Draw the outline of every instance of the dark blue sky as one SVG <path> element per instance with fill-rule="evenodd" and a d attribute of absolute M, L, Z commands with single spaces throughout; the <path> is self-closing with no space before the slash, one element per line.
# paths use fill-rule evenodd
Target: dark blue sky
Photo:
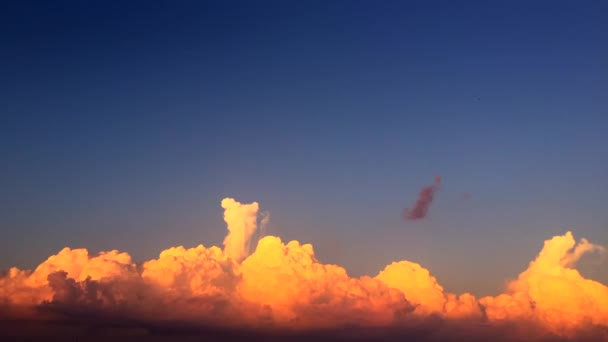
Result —
<path fill-rule="evenodd" d="M 540 249 L 543 240 L 572 229 L 574 235 L 608 246 L 608 13 L 605 1 L 512 1 L 508 2 L 404 1 L 209 2 L 96 1 L 14 1 L 0 4 L 0 268 L 33 266 L 65 246 L 125 250 L 141 262 L 169 246 L 220 245 L 225 232 L 220 201 L 228 195 L 244 202 L 257 201 L 272 215 L 269 233 L 314 244 L 320 261 L 344 265 L 352 275 L 374 274 L 391 261 L 404 259 L 422 263 L 449 290 L 488 294 L 498 292 L 506 278 L 515 276 Z M 444 180 L 426 221 L 403 222 L 400 211 L 414 202 L 420 188 L 432 182 L 436 174 Z M 607 282 L 606 263 L 582 262 L 582 273 Z"/>

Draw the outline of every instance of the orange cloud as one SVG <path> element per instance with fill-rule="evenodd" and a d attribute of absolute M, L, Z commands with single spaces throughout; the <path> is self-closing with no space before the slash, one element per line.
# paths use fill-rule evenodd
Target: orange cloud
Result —
<path fill-rule="evenodd" d="M 564 236 L 556 236 L 549 240 L 545 241 L 544 246 L 536 259 L 531 262 L 527 270 L 520 274 L 517 279 L 508 284 L 506 293 L 495 297 L 482 298 L 480 302 L 485 308 L 485 312 L 490 320 L 532 320 L 555 333 L 562 335 L 570 335 L 578 329 L 594 325 L 608 326 L 608 287 L 598 282 L 584 278 L 573 266 L 584 253 L 604 248 L 596 246 L 583 239 L 577 245 L 571 232 L 567 232 Z"/>
<path fill-rule="evenodd" d="M 259 206 L 257 202 L 249 204 L 242 204 L 231 198 L 226 198 L 220 203 L 225 210 L 224 215 L 224 219 L 227 225 L 229 233 L 224 240 L 225 251 L 226 255 L 236 261 L 240 261 L 249 255 L 251 239 L 258 227 L 257 224 L 258 210 Z M 269 216 L 263 217 L 263 224 L 267 223 Z"/>
<path fill-rule="evenodd" d="M 11 268 L 0 280 L 0 318 L 53 316 L 58 317 L 104 317 L 149 324 L 164 322 L 187 322 L 192 325 L 243 327 L 267 330 L 286 329 L 305 331 L 312 329 L 341 329 L 345 326 L 365 328 L 367 333 L 382 334 L 398 331 L 426 331 L 434 340 L 476 338 L 490 340 L 517 335 L 577 337 L 586 332 L 594 341 L 608 337 L 608 295 L 608 286 L 585 278 L 573 267 L 583 254 L 604 249 L 583 239 L 577 244 L 571 232 L 546 241 L 538 256 L 518 278 L 508 284 L 504 294 L 478 299 L 467 293 L 458 295 L 446 292 L 431 273 L 419 264 L 408 261 L 393 262 L 373 277 L 351 277 L 342 266 L 321 263 L 316 259 L 313 246 L 295 241 L 284 243 L 279 237 L 267 236 L 259 240 L 254 251 L 250 254 L 249 247 L 258 228 L 259 208 L 257 203 L 244 204 L 226 198 L 222 203 L 229 232 L 224 242 L 224 248 L 199 246 L 193 248 L 173 247 L 162 251 L 158 258 L 136 265 L 127 253 L 112 251 L 92 255 L 85 249 L 65 248 L 42 263 L 33 271 Z"/>
<path fill-rule="evenodd" d="M 391 289 L 383 283 L 368 277 L 356 278 L 349 277 L 345 269 L 336 265 L 327 265 L 319 263 L 315 258 L 312 245 L 308 244 L 302 245 L 295 240 L 283 245 L 279 237 L 268 236 L 259 241 L 256 251 L 242 263 L 239 269 L 242 275 L 242 280 L 239 284 L 237 292 L 247 301 L 259 304 L 268 308 L 273 321 L 298 327 L 324 327 L 352 323 L 368 325 L 377 325 L 393 323 L 398 312 L 405 313 L 411 311 L 411 307 L 402 294 Z"/>
<path fill-rule="evenodd" d="M 375 277 L 392 288 L 400 290 L 406 297 L 411 302 L 416 305 L 415 313 L 423 316 L 433 314 L 438 314 L 443 316 L 457 318 L 480 317 L 481 313 L 480 308 L 475 299 L 471 294 L 466 293 L 460 296 L 448 293 L 444 293 L 444 289 L 430 273 L 429 271 L 418 264 L 407 261 L 401 261 L 390 264 Z"/>

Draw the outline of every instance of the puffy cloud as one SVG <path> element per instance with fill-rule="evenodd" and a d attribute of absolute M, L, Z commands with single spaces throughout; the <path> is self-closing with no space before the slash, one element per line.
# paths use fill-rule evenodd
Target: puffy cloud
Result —
<path fill-rule="evenodd" d="M 224 209 L 224 218 L 229 232 L 223 242 L 226 255 L 236 261 L 240 261 L 249 255 L 251 238 L 257 229 L 257 223 L 259 204 L 255 202 L 248 204 L 242 204 L 231 198 L 226 198 L 222 200 L 221 204 Z M 264 226 L 268 223 L 269 216 L 265 215 L 262 220 Z"/>
<path fill-rule="evenodd" d="M 258 303 L 271 309 L 272 319 L 280 323 L 288 323 L 293 326 L 333 326 L 349 323 L 356 323 L 368 325 L 387 324 L 394 322 L 397 317 L 411 311 L 411 307 L 402 294 L 389 288 L 384 284 L 369 277 L 355 278 L 349 277 L 345 269 L 339 266 L 321 264 L 315 258 L 312 245 L 308 244 L 301 245 L 297 240 L 285 244 L 277 237 L 268 236 L 259 241 L 256 251 L 242 263 L 240 269 L 243 278 L 237 290 L 248 301 Z"/>
<path fill-rule="evenodd" d="M 159 258 L 144 263 L 141 275 L 145 286 L 150 287 L 149 292 L 165 309 L 161 315 L 166 318 L 220 322 L 236 314 L 234 313 L 237 297 L 234 293 L 234 289 L 240 278 L 235 273 L 236 262 L 228 258 L 220 248 L 213 246 L 209 248 L 200 245 L 194 248 L 187 249 L 181 246 L 170 248 L 161 252 Z"/>
<path fill-rule="evenodd" d="M 135 271 L 135 265 L 132 261 L 130 255 L 126 253 L 121 253 L 115 250 L 106 252 L 102 252 L 98 255 L 90 258 L 87 249 L 71 249 L 66 247 L 57 254 L 50 257 L 44 262 L 38 266 L 29 279 L 37 285 L 44 284 L 48 276 L 54 272 L 61 271 L 65 271 L 70 278 L 81 281 L 89 278 L 93 280 L 98 280 L 103 278 L 122 277 Z"/>
<path fill-rule="evenodd" d="M 162 251 L 158 258 L 136 265 L 127 253 L 112 251 L 92 255 L 85 249 L 65 248 L 42 263 L 33 271 L 12 268 L 0 278 L 0 318 L 56 317 L 95 321 L 118 320 L 151 329 L 198 329 L 203 332 L 210 327 L 248 328 L 266 331 L 295 330 L 300 334 L 324 328 L 320 336 L 368 337 L 372 339 L 400 336 L 420 340 L 508 340 L 515 337 L 556 338 L 587 338 L 591 341 L 608 340 L 608 286 L 585 278 L 573 266 L 586 253 L 604 250 L 582 238 L 578 245 L 570 232 L 546 241 L 539 255 L 519 277 L 510 283 L 503 294 L 478 300 L 468 293 L 458 295 L 446 292 L 431 273 L 419 264 L 408 261 L 398 261 L 387 266 L 375 277 L 351 277 L 342 266 L 322 263 L 316 259 L 313 246 L 296 241 L 284 242 L 278 237 L 267 236 L 259 240 L 254 251 L 249 255 L 248 245 L 253 241 L 259 218 L 261 228 L 269 216 L 259 215 L 258 203 L 242 204 L 227 198 L 222 203 L 229 232 L 222 249 L 200 245 L 194 248 L 174 247 Z"/>
<path fill-rule="evenodd" d="M 221 293 L 234 286 L 235 278 L 233 267 L 234 263 L 226 257 L 224 253 L 217 247 L 205 248 L 202 244 L 194 248 L 187 249 L 181 246 L 168 249 L 161 252 L 159 258 L 144 263 L 142 275 L 144 279 L 154 283 L 169 293 L 181 296 L 195 296 Z"/>
<path fill-rule="evenodd" d="M 128 279 L 137 274 L 136 265 L 131 262 L 131 257 L 126 253 L 120 253 L 116 251 L 103 252 L 96 256 L 90 258 L 87 249 L 71 249 L 66 247 L 57 254 L 50 257 L 36 268 L 33 272 L 20 270 L 16 268 L 11 268 L 6 276 L 0 279 L 0 298 L 4 298 L 6 303 L 14 305 L 33 305 L 52 300 L 53 296 L 56 294 L 49 279 L 55 279 L 57 273 L 64 273 L 66 278 L 79 282 L 87 280 L 114 279 Z"/>
<path fill-rule="evenodd" d="M 555 333 L 569 335 L 581 328 L 592 325 L 599 325 L 608 326 L 608 287 L 598 282 L 584 278 L 573 266 L 584 253 L 604 249 L 591 244 L 583 238 L 578 245 L 570 231 L 561 236 L 556 236 L 549 240 L 545 241 L 544 246 L 536 259 L 531 262 L 527 270 L 520 274 L 517 279 L 508 284 L 506 293 L 495 297 L 482 298 L 480 302 L 484 306 L 487 317 L 491 320 L 532 320 L 537 322 Z"/>
<path fill-rule="evenodd" d="M 416 305 L 415 313 L 419 315 L 423 315 L 437 314 L 448 317 L 457 318 L 465 318 L 479 316 L 481 315 L 481 311 L 475 297 L 467 293 L 459 296 L 449 293 L 444 293 L 444 289 L 437 281 L 435 277 L 431 275 L 429 271 L 416 263 L 405 261 L 391 263 L 375 277 L 392 288 L 400 290 L 410 302 Z"/>
<path fill-rule="evenodd" d="M 443 308 L 446 300 L 443 292 L 443 288 L 431 274 L 429 271 L 418 264 L 406 261 L 395 262 L 389 265 L 375 277 L 393 288 L 397 289 L 404 293 L 411 302 L 417 305 L 416 313 L 423 314 L 439 313 L 443 312 Z"/>

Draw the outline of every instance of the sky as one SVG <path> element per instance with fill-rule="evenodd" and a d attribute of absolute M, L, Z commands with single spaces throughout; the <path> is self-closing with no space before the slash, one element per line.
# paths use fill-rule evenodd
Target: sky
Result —
<path fill-rule="evenodd" d="M 608 96 L 608 21 L 604 20 L 608 5 L 603 1 L 467 2 L 441 1 L 351 1 L 263 2 L 213 1 L 45 2 L 21 1 L 0 3 L 0 271 L 13 266 L 30 269 L 68 245 L 98 251 L 115 249 L 128 252 L 137 261 L 151 259 L 168 246 L 220 245 L 227 231 L 220 202 L 227 196 L 247 204 L 254 201 L 271 214 L 266 233 L 313 244 L 317 258 L 326 263 L 343 265 L 352 276 L 373 275 L 393 260 L 412 260 L 428 268 L 447 290 L 457 293 L 467 291 L 479 296 L 500 293 L 507 280 L 517 276 L 537 254 L 545 239 L 568 232 L 608 247 Z M 403 220 L 402 210 L 414 204 L 421 188 L 432 184 L 437 175 L 442 178 L 427 216 L 421 220 Z M 594 254 L 578 263 L 582 275 L 608 283 L 608 258 Z"/>

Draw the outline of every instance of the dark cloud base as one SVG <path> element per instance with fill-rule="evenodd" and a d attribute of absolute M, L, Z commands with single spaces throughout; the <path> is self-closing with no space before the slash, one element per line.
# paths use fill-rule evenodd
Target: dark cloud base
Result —
<path fill-rule="evenodd" d="M 334 329 L 307 331 L 265 331 L 246 329 L 217 328 L 173 321 L 153 322 L 139 322 L 81 319 L 55 320 L 0 320 L 0 341 L 110 341 L 114 342 L 129 341 L 284 341 L 419 341 L 427 342 L 452 341 L 496 341 L 500 342 L 517 341 L 558 342 L 574 341 L 587 342 L 608 341 L 608 328 L 595 328 L 571 338 L 549 336 L 523 337 L 513 337 L 518 328 L 512 326 L 496 327 L 477 324 L 457 324 L 438 321 L 426 322 L 414 327 L 382 328 L 366 328 L 355 326 L 348 326 Z"/>

